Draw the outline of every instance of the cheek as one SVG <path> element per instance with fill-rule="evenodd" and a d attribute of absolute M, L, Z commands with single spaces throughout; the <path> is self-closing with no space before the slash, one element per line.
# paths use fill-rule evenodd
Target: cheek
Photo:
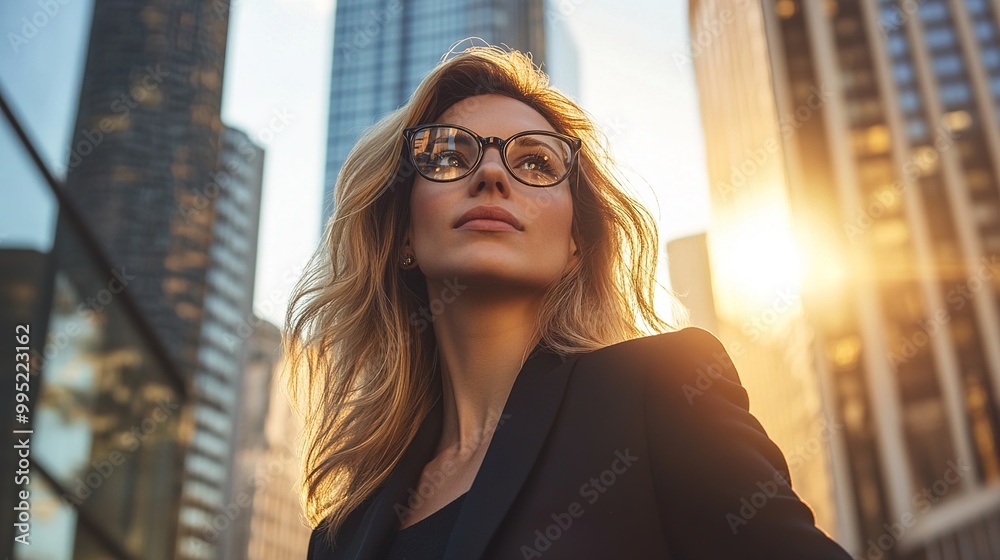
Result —
<path fill-rule="evenodd" d="M 554 196 L 550 195 L 536 200 L 534 205 L 528 207 L 526 213 L 535 225 L 539 233 L 544 236 L 547 246 L 556 246 L 560 252 L 567 247 L 571 236 L 573 213 L 573 202 L 569 192 L 564 192 Z M 560 241 L 559 245 L 554 244 L 556 240 Z"/>
<path fill-rule="evenodd" d="M 410 218 L 415 236 L 421 236 L 421 233 L 432 229 L 440 221 L 446 220 L 445 210 L 447 206 L 443 197 L 429 188 L 418 179 L 413 186 L 410 199 Z"/>

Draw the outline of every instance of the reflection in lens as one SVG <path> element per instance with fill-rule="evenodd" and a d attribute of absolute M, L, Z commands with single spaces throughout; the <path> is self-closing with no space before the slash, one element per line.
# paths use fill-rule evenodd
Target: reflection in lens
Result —
<path fill-rule="evenodd" d="M 545 134 L 528 134 L 511 140 L 506 149 L 506 157 L 509 167 L 518 178 L 525 182 L 533 185 L 544 186 L 552 185 L 563 179 L 567 173 L 571 155 L 571 146 L 563 139 Z"/>
<path fill-rule="evenodd" d="M 453 127 L 434 127 L 422 130 L 415 134 L 412 141 L 413 159 L 421 174 L 430 179 L 442 181 L 455 180 L 468 174 L 478 158 L 479 143 L 477 139 L 466 132 Z"/>

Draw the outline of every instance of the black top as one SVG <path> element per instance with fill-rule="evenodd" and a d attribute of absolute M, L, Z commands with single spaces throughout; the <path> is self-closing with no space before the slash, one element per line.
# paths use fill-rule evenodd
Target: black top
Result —
<path fill-rule="evenodd" d="M 442 508 L 414 524 L 395 533 L 385 560 L 440 560 L 443 556 L 452 529 L 458 518 L 459 511 L 466 492 Z"/>

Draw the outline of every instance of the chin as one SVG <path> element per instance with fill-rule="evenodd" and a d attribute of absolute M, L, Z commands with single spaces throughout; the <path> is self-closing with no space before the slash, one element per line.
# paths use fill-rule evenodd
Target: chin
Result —
<path fill-rule="evenodd" d="M 520 291 L 525 290 L 537 290 L 542 289 L 557 279 L 559 275 L 540 275 L 537 267 L 532 267 L 530 263 L 523 262 L 513 263 L 472 263 L 466 262 L 459 266 L 435 268 L 424 273 L 429 279 L 433 278 L 441 281 L 458 282 L 464 285 L 500 290 L 507 288 Z"/>

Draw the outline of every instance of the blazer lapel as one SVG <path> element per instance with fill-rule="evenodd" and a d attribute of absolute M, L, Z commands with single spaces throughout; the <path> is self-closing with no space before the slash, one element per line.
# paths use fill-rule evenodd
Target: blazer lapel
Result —
<path fill-rule="evenodd" d="M 541 449 L 561 402 L 569 372 L 577 356 L 563 357 L 539 343 L 526 360 L 513 385 L 479 470 L 461 508 L 461 512 L 447 545 L 443 560 L 467 560 L 480 558 L 524 483 Z M 441 431 L 443 419 L 443 404 L 440 397 L 429 412 L 410 445 L 362 518 L 358 531 L 346 544 L 343 559 L 382 560 L 398 525 L 399 517 L 397 509 L 408 504 L 410 488 L 416 488 L 424 467 L 433 457 Z"/>
<path fill-rule="evenodd" d="M 408 502 L 408 489 L 415 488 L 418 483 L 424 467 L 433 457 L 441 431 L 443 416 L 443 403 L 440 397 L 427 415 L 417 433 L 370 507 L 366 511 L 357 532 L 349 542 L 342 558 L 356 560 L 381 560 L 388 550 L 388 544 L 397 528 L 399 520 L 396 506 L 405 506 Z"/>
<path fill-rule="evenodd" d="M 451 534 L 443 560 L 465 560 L 481 558 L 496 530 L 505 516 L 524 483 L 546 439 L 562 399 L 569 373 L 578 355 L 566 358 L 549 350 L 540 344 L 529 357 L 515 381 L 494 434 L 472 486 L 464 500 L 458 520 Z"/>

